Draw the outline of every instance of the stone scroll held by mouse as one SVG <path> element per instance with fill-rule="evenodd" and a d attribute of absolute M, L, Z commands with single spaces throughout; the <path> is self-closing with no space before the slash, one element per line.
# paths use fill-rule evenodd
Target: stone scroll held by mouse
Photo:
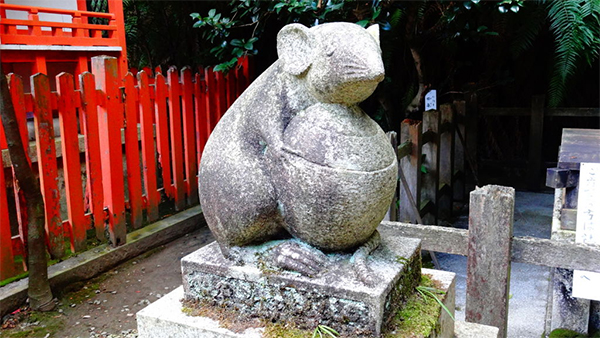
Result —
<path fill-rule="evenodd" d="M 225 257 L 236 260 L 241 248 L 276 241 L 269 254 L 274 265 L 309 276 L 317 274 L 327 264 L 328 254 L 341 252 L 353 254 L 352 262 L 359 273 L 369 270 L 365 259 L 379 244 L 378 226 L 390 205 L 397 183 L 397 160 L 389 141 L 380 127 L 359 108 L 358 104 L 370 96 L 385 76 L 379 43 L 378 25 L 365 29 L 353 23 L 327 23 L 310 28 L 297 24 L 284 26 L 277 36 L 278 60 L 253 82 L 228 110 L 212 132 L 202 155 L 199 174 L 200 201 L 205 218 Z M 363 273 L 361 279 L 369 283 L 368 273 Z"/>

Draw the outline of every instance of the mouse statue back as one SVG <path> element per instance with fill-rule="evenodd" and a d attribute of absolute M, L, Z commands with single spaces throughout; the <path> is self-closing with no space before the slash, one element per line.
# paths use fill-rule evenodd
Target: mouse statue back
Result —
<path fill-rule="evenodd" d="M 258 78 L 251 85 L 226 112 L 210 136 L 202 156 L 199 175 L 200 201 L 205 218 L 224 255 L 230 257 L 233 248 L 255 244 L 270 240 L 293 237 L 293 241 L 284 241 L 281 250 L 273 250 L 274 260 L 283 267 L 307 274 L 319 269 L 310 264 L 320 259 L 302 259 L 312 254 L 318 256 L 328 252 L 356 250 L 367 254 L 377 246 L 379 237 L 376 230 L 391 202 L 397 183 L 397 162 L 393 149 L 382 129 L 356 105 L 371 95 L 384 76 L 377 25 L 365 29 L 352 23 L 327 23 L 310 28 L 297 24 L 286 25 L 278 34 L 277 45 L 279 59 Z"/>

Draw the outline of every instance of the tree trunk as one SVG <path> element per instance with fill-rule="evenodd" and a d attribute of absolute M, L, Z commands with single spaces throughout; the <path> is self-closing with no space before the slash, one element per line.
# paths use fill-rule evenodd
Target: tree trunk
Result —
<path fill-rule="evenodd" d="M 7 141 L 9 153 L 16 177 L 27 202 L 28 222 L 27 248 L 28 254 L 29 285 L 28 292 L 31 308 L 35 310 L 44 311 L 52 310 L 55 306 L 48 279 L 45 228 L 44 203 L 38 179 L 28 161 L 26 156 L 18 126 L 14 109 L 8 87 L 6 76 L 4 76 L 0 64 L 0 88 L 1 92 L 0 113 Z"/>

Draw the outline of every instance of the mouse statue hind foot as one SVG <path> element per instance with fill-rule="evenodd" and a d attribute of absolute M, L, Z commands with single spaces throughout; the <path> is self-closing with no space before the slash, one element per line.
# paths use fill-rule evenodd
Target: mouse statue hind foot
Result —
<path fill-rule="evenodd" d="M 286 25 L 278 34 L 277 45 L 279 59 L 252 83 L 223 116 L 209 138 L 202 155 L 199 176 L 200 200 L 205 218 L 225 257 L 235 260 L 243 247 L 289 237 L 269 250 L 270 262 L 277 267 L 312 276 L 327 268 L 332 261 L 329 256 L 339 253 L 354 253 L 350 260 L 359 279 L 368 284 L 375 280 L 368 268 L 368 256 L 377 246 L 380 240 L 377 228 L 390 205 L 397 183 L 397 159 L 388 139 L 380 127 L 357 106 L 371 95 L 384 76 L 377 25 L 365 29 L 352 23 L 327 23 L 310 28 L 297 24 Z"/>

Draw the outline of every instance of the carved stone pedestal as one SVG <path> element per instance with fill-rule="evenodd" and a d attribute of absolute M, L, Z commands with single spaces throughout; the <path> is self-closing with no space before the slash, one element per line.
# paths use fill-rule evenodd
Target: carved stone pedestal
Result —
<path fill-rule="evenodd" d="M 403 302 L 408 294 L 413 292 L 420 279 L 420 240 L 382 235 L 382 242 L 379 248 L 372 253 L 368 260 L 374 282 L 372 286 L 365 285 L 358 277 L 351 261 L 352 254 L 329 254 L 324 270 L 312 278 L 273 268 L 269 263 L 269 252 L 278 242 L 269 242 L 259 246 L 244 248 L 239 262 L 234 263 L 223 257 L 216 243 L 211 244 L 189 255 L 182 260 L 184 298 L 200 307 L 230 310 L 236 321 L 243 321 L 258 317 L 271 322 L 287 323 L 302 329 L 313 329 L 319 325 L 326 325 L 353 337 L 378 335 L 395 307 Z"/>

